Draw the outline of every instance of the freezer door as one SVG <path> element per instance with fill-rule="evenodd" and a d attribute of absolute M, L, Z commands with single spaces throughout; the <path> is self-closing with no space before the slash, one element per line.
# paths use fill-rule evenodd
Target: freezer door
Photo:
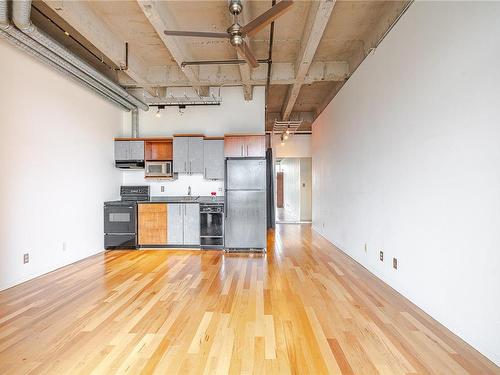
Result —
<path fill-rule="evenodd" d="M 266 161 L 263 159 L 227 159 L 227 178 L 226 189 L 231 190 L 266 190 Z"/>
<path fill-rule="evenodd" d="M 265 191 L 227 191 L 227 212 L 225 230 L 225 247 L 231 249 L 243 248 L 244 249 L 262 249 L 266 248 L 267 233 L 266 222 L 266 195 Z"/>

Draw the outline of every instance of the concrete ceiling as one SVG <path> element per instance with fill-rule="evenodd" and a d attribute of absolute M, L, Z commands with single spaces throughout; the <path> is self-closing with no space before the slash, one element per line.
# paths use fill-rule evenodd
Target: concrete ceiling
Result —
<path fill-rule="evenodd" d="M 38 0 L 33 3 L 39 11 L 33 13 L 33 21 L 40 27 L 123 85 L 152 103 L 160 101 L 166 87 L 193 87 L 202 93 L 210 86 L 230 85 L 241 86 L 247 100 L 252 98 L 252 86 L 266 85 L 267 63 L 251 70 L 247 65 L 208 65 L 180 68 L 180 64 L 185 61 L 238 59 L 237 51 L 225 39 L 193 38 L 164 36 L 163 29 L 224 32 L 232 23 L 226 0 L 212 1 L 88 1 Z M 296 1 L 289 11 L 275 21 L 271 82 L 267 99 L 266 129 L 271 131 L 274 119 L 305 119 L 299 130 L 310 130 L 311 121 L 321 112 L 405 8 L 407 1 L 368 1 L 322 0 L 318 1 Z M 247 40 L 257 59 L 268 59 L 270 26 L 268 26 Z M 271 1 L 245 1 L 240 23 L 245 24 L 271 7 Z M 122 72 L 116 68 L 125 67 L 125 41 L 129 45 L 128 69 Z M 69 31 L 71 38 L 67 37 L 61 29 Z"/>

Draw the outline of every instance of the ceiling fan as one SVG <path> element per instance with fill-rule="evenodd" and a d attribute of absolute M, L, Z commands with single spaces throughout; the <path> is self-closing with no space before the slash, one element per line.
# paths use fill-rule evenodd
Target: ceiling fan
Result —
<path fill-rule="evenodd" d="M 245 41 L 245 36 L 252 36 L 289 10 L 294 1 L 288 0 L 283 0 L 276 4 L 253 20 L 242 27 L 238 22 L 237 16 L 242 12 L 243 8 L 241 0 L 229 0 L 229 11 L 233 16 L 234 22 L 227 30 L 227 32 L 208 32 L 186 31 L 175 31 L 165 30 L 164 34 L 173 36 L 196 37 L 219 38 L 226 38 L 230 40 L 231 45 L 237 48 L 245 60 L 251 67 L 255 68 L 259 66 L 258 62 Z"/>

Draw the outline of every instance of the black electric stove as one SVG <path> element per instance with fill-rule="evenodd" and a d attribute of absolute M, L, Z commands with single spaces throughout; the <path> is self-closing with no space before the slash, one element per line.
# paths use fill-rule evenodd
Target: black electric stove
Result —
<path fill-rule="evenodd" d="M 150 198 L 150 190 L 149 186 L 121 186 L 120 190 L 121 200 L 117 201 L 104 202 L 104 239 L 105 249 L 135 249 L 137 246 L 137 201 L 148 201 Z"/>

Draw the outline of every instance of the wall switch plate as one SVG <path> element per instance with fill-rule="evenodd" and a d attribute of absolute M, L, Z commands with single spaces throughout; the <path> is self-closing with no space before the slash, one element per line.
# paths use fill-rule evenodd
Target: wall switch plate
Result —
<path fill-rule="evenodd" d="M 222 193 L 223 190 L 222 187 L 219 187 L 218 190 L 219 193 Z"/>
<path fill-rule="evenodd" d="M 393 268 L 396 269 L 397 269 L 397 258 L 393 258 Z"/>
<path fill-rule="evenodd" d="M 162 185 L 160 188 L 161 193 L 162 192 L 165 192 L 165 186 Z"/>
<path fill-rule="evenodd" d="M 380 256 L 379 254 L 380 260 L 381 261 L 385 260 L 384 259 L 383 251 L 380 251 Z"/>
<path fill-rule="evenodd" d="M 29 263 L 29 253 L 25 253 L 24 255 L 23 253 L 23 263 L 25 264 Z"/>

